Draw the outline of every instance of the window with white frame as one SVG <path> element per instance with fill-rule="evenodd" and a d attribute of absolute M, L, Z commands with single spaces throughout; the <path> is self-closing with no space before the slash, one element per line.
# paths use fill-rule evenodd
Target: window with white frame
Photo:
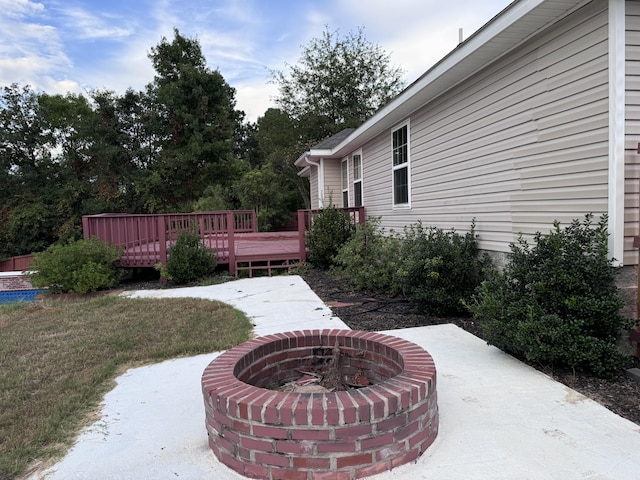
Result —
<path fill-rule="evenodd" d="M 359 153 L 352 156 L 353 170 L 353 182 L 354 202 L 354 206 L 357 207 L 362 206 L 363 202 L 362 195 L 362 167 L 361 154 Z"/>
<path fill-rule="evenodd" d="M 392 150 L 393 164 L 392 162 L 393 203 L 394 207 L 409 207 L 410 186 L 409 181 L 409 148 L 408 125 L 406 124 L 392 132 Z"/>
<path fill-rule="evenodd" d="M 348 172 L 348 159 L 344 159 L 341 164 L 342 184 L 342 207 L 346 209 L 349 205 Z"/>

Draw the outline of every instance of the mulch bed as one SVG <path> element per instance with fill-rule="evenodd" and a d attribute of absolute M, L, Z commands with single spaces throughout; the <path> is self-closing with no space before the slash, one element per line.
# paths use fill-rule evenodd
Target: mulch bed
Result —
<path fill-rule="evenodd" d="M 391 297 L 355 289 L 345 280 L 320 270 L 310 269 L 301 274 L 303 278 L 320 298 L 331 307 L 332 311 L 352 329 L 371 331 L 378 331 L 450 323 L 454 324 L 478 337 L 482 338 L 481 328 L 472 318 L 460 317 L 432 317 L 415 313 L 415 308 L 407 298 Z M 555 368 L 544 368 L 538 365 L 531 365 L 558 381 L 603 405 L 615 413 L 635 423 L 640 425 L 640 385 L 627 377 L 623 369 L 614 381 L 608 381 L 581 372 Z M 640 361 L 634 357 L 627 366 L 640 368 Z"/>

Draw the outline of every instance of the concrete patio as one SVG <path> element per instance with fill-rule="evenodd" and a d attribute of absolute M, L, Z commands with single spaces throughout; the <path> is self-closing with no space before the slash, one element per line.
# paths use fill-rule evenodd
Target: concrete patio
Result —
<path fill-rule="evenodd" d="M 453 325 L 440 325 L 382 332 L 412 341 L 427 350 L 434 358 L 438 372 L 438 400 L 440 412 L 440 432 L 435 442 L 416 462 L 370 478 L 447 480 L 544 479 L 634 480 L 640 477 L 640 426 L 623 418 Z M 219 353 L 212 353 L 129 370 L 117 380 L 117 386 L 105 396 L 100 418 L 82 432 L 74 446 L 62 460 L 45 471 L 34 473 L 28 478 L 57 480 L 80 479 L 197 479 L 234 480 L 244 478 L 218 462 L 207 445 L 200 377 L 204 369 Z M 348 328 L 297 275 L 239 280 L 215 286 L 132 292 L 131 297 L 198 297 L 226 302 L 245 312 L 253 321 L 257 336 L 286 331 L 305 329 Z"/>

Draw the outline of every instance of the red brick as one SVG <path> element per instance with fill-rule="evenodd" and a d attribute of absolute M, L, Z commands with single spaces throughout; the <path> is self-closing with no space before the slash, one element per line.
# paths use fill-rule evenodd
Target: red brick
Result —
<path fill-rule="evenodd" d="M 288 430 L 284 428 L 271 426 L 259 425 L 253 425 L 252 430 L 253 436 L 262 438 L 283 439 L 288 439 Z"/>
<path fill-rule="evenodd" d="M 273 442 L 272 441 L 257 439 L 249 437 L 241 436 L 240 441 L 240 445 L 245 448 L 252 450 L 259 450 L 265 452 L 274 452 Z"/>
<path fill-rule="evenodd" d="M 323 402 L 324 395 L 314 394 L 311 401 L 311 417 L 312 425 L 316 426 L 320 426 L 325 425 L 325 408 Z"/>
<path fill-rule="evenodd" d="M 330 467 L 330 458 L 316 457 L 293 457 L 293 468 L 298 469 L 304 469 L 309 470 L 313 469 L 320 470 L 328 470 Z"/>
<path fill-rule="evenodd" d="M 406 414 L 401 414 L 394 417 L 391 417 L 380 421 L 377 425 L 377 432 L 383 432 L 390 431 L 405 425 L 409 422 Z"/>
<path fill-rule="evenodd" d="M 356 422 L 356 409 L 351 399 L 350 393 L 346 392 L 336 392 L 336 397 L 343 415 L 343 422 L 348 425 Z"/>
<path fill-rule="evenodd" d="M 230 441 L 236 444 L 239 444 L 240 438 L 238 432 L 228 429 L 225 428 L 223 431 L 223 436 L 229 440 Z"/>
<path fill-rule="evenodd" d="M 408 419 L 410 422 L 420 418 L 429 412 L 430 406 L 428 402 L 424 402 L 408 412 Z"/>
<path fill-rule="evenodd" d="M 359 438 L 371 434 L 372 428 L 370 424 L 364 424 L 360 425 L 338 428 L 335 429 L 335 439 L 342 439 Z"/>
<path fill-rule="evenodd" d="M 296 425 L 308 425 L 307 405 L 310 399 L 309 396 L 298 395 L 298 401 L 295 408 L 294 415 Z"/>
<path fill-rule="evenodd" d="M 318 454 L 329 453 L 351 453 L 356 452 L 356 444 L 355 440 L 344 440 L 342 441 L 338 441 L 326 442 L 318 443 L 317 448 Z"/>
<path fill-rule="evenodd" d="M 276 451 L 279 453 L 294 454 L 298 454 L 309 455 L 315 453 L 314 448 L 315 442 L 307 441 L 276 441 Z"/>
<path fill-rule="evenodd" d="M 382 448 L 375 452 L 375 456 L 377 461 L 384 461 L 398 456 L 404 454 L 407 450 L 405 443 L 403 442 L 392 444 L 384 448 Z"/>
<path fill-rule="evenodd" d="M 339 406 L 337 398 L 335 394 L 330 395 L 326 395 L 326 421 L 327 425 L 332 426 L 339 425 L 340 421 Z"/>
<path fill-rule="evenodd" d="M 401 441 L 414 434 L 419 430 L 419 426 L 420 422 L 419 419 L 397 429 L 394 433 L 394 437 L 395 441 Z"/>
<path fill-rule="evenodd" d="M 244 476 L 252 478 L 269 478 L 269 468 L 265 466 L 246 463 L 244 467 Z"/>
<path fill-rule="evenodd" d="M 329 471 L 327 472 L 311 472 L 311 478 L 314 480 L 351 480 L 351 476 L 349 471 Z"/>
<path fill-rule="evenodd" d="M 373 465 L 360 468 L 356 469 L 355 476 L 357 479 L 374 475 L 390 470 L 390 466 L 388 462 L 380 462 Z"/>
<path fill-rule="evenodd" d="M 293 428 L 295 429 L 291 429 L 291 438 L 294 440 L 317 440 L 324 441 L 329 440 L 330 434 L 330 430 L 321 430 L 301 429 L 297 429 Z"/>
<path fill-rule="evenodd" d="M 287 469 L 282 469 L 273 467 L 271 470 L 272 480 L 307 480 L 307 471 L 302 471 Z"/>
<path fill-rule="evenodd" d="M 423 429 L 419 431 L 415 434 L 415 435 L 409 438 L 409 445 L 410 449 L 414 449 L 417 445 L 421 444 L 424 440 L 428 438 L 432 432 L 428 429 Z"/>
<path fill-rule="evenodd" d="M 244 463 L 240 461 L 229 455 L 223 451 L 220 452 L 219 460 L 230 468 L 241 474 L 245 473 L 244 472 Z"/>
<path fill-rule="evenodd" d="M 368 422 L 371 420 L 371 416 L 370 412 L 371 406 L 367 398 L 358 391 L 351 391 L 351 396 L 356 406 L 358 421 L 363 422 Z"/>
<path fill-rule="evenodd" d="M 392 459 L 391 462 L 392 468 L 414 461 L 420 456 L 420 452 L 418 450 L 414 450 L 408 452 L 405 454 L 398 457 Z"/>
<path fill-rule="evenodd" d="M 368 450 L 379 447 L 387 445 L 391 445 L 393 442 L 393 434 L 390 432 L 381 435 L 361 440 L 361 446 L 362 450 Z"/>
<path fill-rule="evenodd" d="M 279 454 L 269 453 L 255 452 L 255 462 L 259 464 L 270 465 L 282 467 L 290 467 L 289 457 Z"/>
<path fill-rule="evenodd" d="M 219 436 L 213 439 L 218 448 L 225 451 L 231 455 L 235 455 L 236 451 L 236 444 L 223 437 Z"/>
<path fill-rule="evenodd" d="M 276 395 L 269 400 L 265 405 L 264 412 L 264 417 L 265 423 L 270 424 L 278 424 L 278 412 L 277 405 L 280 401 L 280 396 Z"/>
<path fill-rule="evenodd" d="M 435 440 L 437 436 L 437 431 L 433 431 L 428 437 L 421 442 L 418 446 L 420 453 L 424 453 L 427 449 Z"/>
<path fill-rule="evenodd" d="M 249 420 L 249 404 L 257 398 L 265 394 L 262 390 L 255 388 L 250 393 L 239 400 L 238 405 L 238 418 Z"/>
<path fill-rule="evenodd" d="M 336 468 L 341 469 L 347 467 L 361 465 L 372 464 L 372 453 L 362 453 L 360 454 L 342 457 L 338 457 L 336 460 Z"/>
<path fill-rule="evenodd" d="M 284 397 L 284 399 L 280 402 L 279 407 L 280 421 L 283 426 L 289 426 L 293 425 L 293 407 L 297 399 L 297 395 L 293 394 L 289 394 Z"/>
<path fill-rule="evenodd" d="M 242 421 L 238 420 L 233 420 L 233 422 L 231 428 L 235 431 L 242 433 L 250 433 L 251 431 L 251 425 L 247 422 Z"/>

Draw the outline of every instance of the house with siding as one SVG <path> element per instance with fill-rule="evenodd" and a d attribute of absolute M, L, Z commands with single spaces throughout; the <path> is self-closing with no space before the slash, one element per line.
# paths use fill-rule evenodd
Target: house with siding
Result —
<path fill-rule="evenodd" d="M 364 205 L 367 216 L 380 217 L 383 228 L 396 230 L 417 223 L 465 232 L 475 218 L 480 247 L 502 259 L 518 236 L 550 231 L 555 219 L 565 224 L 588 213 L 609 214 L 610 254 L 624 265 L 638 264 L 638 250 L 633 246 L 639 223 L 640 129 L 640 2 L 620 0 L 516 0 L 421 76 L 359 128 L 345 131 L 302 154 L 296 161 L 302 175 L 310 178 L 312 208 Z"/>

